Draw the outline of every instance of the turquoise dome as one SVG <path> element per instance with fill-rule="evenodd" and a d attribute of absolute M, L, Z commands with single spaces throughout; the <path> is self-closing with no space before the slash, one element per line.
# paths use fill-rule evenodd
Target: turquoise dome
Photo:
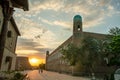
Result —
<path fill-rule="evenodd" d="M 76 15 L 75 17 L 74 15 L 74 21 L 82 21 L 82 17 L 80 15 Z"/>

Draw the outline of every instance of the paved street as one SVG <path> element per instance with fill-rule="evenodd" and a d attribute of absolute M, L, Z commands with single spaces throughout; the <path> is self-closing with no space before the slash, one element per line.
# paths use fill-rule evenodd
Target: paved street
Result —
<path fill-rule="evenodd" d="M 25 73 L 27 73 L 30 78 L 30 80 L 89 80 L 91 79 L 81 77 L 77 77 L 65 74 L 61 74 L 56 72 L 44 71 L 43 73 L 39 73 L 38 70 L 32 70 L 30 71 L 25 71 Z"/>

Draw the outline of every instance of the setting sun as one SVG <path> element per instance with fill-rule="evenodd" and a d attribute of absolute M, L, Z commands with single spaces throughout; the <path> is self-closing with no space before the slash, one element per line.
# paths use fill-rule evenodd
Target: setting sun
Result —
<path fill-rule="evenodd" d="M 38 61 L 38 59 L 34 58 L 30 59 L 30 62 L 35 63 L 39 62 Z"/>
<path fill-rule="evenodd" d="M 32 67 L 33 66 L 39 66 L 39 64 L 44 63 L 45 63 L 45 60 L 37 57 L 29 57 L 29 61 Z"/>
<path fill-rule="evenodd" d="M 29 61 L 32 66 L 38 66 L 40 64 L 40 60 L 36 58 L 30 58 Z"/>

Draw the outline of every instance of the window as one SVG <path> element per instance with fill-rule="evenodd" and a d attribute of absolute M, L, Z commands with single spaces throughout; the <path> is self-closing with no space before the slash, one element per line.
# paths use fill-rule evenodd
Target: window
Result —
<path fill-rule="evenodd" d="M 12 36 L 12 31 L 8 31 L 7 36 L 9 38 L 13 37 Z"/>
<path fill-rule="evenodd" d="M 77 30 L 80 31 L 80 25 L 78 25 Z"/>

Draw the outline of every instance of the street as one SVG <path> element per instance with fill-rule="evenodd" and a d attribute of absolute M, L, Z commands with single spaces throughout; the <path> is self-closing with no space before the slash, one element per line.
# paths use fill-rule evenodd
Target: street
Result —
<path fill-rule="evenodd" d="M 27 73 L 30 79 L 31 80 L 91 80 L 88 78 L 82 77 L 78 77 L 65 74 L 61 74 L 57 72 L 43 71 L 43 73 L 39 73 L 39 71 L 37 70 L 28 70 L 30 71 L 26 71 L 23 73 Z"/>

